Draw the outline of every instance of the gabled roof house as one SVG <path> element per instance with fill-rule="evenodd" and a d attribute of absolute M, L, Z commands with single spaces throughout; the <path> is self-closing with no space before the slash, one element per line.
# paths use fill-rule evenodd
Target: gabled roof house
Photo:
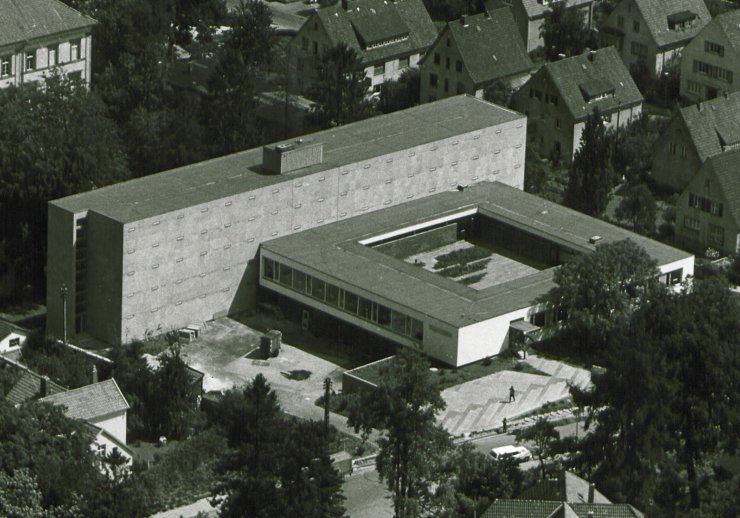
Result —
<path fill-rule="evenodd" d="M 622 0 L 606 20 L 601 28 L 602 45 L 613 45 L 618 49 L 624 63 L 631 68 L 642 62 L 653 75 L 658 75 L 673 58 L 680 56 L 682 50 L 712 18 L 703 0 Z"/>
<path fill-rule="evenodd" d="M 681 73 L 680 96 L 694 102 L 712 99 L 721 95 L 740 90 L 736 77 L 740 77 L 740 10 L 732 10 L 717 16 L 704 27 L 684 49 L 681 64 Z"/>
<path fill-rule="evenodd" d="M 471 16 L 464 16 L 457 20 L 447 23 L 421 62 L 421 85 L 420 98 L 422 103 L 463 93 L 481 97 L 485 88 L 498 81 L 505 81 L 515 88 L 521 85 L 529 76 L 533 66 L 525 47 L 517 30 L 511 12 L 507 7 Z"/>
<path fill-rule="evenodd" d="M 91 31 L 96 21 L 57 0 L 0 0 L 0 88 L 42 80 L 55 70 L 78 77 L 89 87 L 91 67 Z"/>
<path fill-rule="evenodd" d="M 309 17 L 289 44 L 289 52 L 292 70 L 297 78 L 299 89 L 306 90 L 315 79 L 317 65 L 325 51 L 340 44 L 345 44 L 357 53 L 365 69 L 373 90 L 377 92 L 384 81 L 397 79 L 406 68 L 416 66 L 421 57 L 437 36 L 437 31 L 421 0 L 341 0 L 338 4 L 319 8 Z"/>
<path fill-rule="evenodd" d="M 685 188 L 706 160 L 712 156 L 740 147 L 740 92 L 736 92 L 683 108 L 677 111 L 653 147 L 652 156 L 652 172 L 654 180 L 663 187 L 679 192 Z"/>
<path fill-rule="evenodd" d="M 612 128 L 622 127 L 641 114 L 643 97 L 613 46 L 544 64 L 512 97 L 512 107 L 528 116 L 528 144 L 536 149 L 544 157 L 562 158 L 568 162 L 579 146 L 586 119 L 596 108 L 601 113 L 606 124 Z"/>

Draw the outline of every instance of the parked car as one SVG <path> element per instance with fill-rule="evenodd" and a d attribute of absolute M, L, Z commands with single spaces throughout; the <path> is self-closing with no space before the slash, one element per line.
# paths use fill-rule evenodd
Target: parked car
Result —
<path fill-rule="evenodd" d="M 522 462 L 532 459 L 532 454 L 526 447 L 510 445 L 494 448 L 488 453 L 494 458 L 500 460 L 506 458 L 511 458 Z"/>

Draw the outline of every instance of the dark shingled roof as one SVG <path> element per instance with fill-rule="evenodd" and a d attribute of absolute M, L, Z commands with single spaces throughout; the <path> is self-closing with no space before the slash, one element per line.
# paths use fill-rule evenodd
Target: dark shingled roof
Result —
<path fill-rule="evenodd" d="M 594 234 L 602 237 L 600 244 L 630 239 L 642 247 L 660 266 L 691 257 L 688 253 L 647 238 L 498 182 L 482 182 L 468 187 L 461 192 L 449 191 L 265 242 L 261 249 L 306 267 L 307 272 L 315 271 L 350 283 L 376 295 L 378 299 L 394 302 L 456 327 L 463 327 L 530 306 L 554 286 L 552 278 L 556 268 L 550 268 L 479 290 L 466 286 L 390 256 L 373 248 L 360 244 L 361 240 L 464 211 L 477 209 L 479 213 L 575 251 L 586 253 L 597 249 L 589 240 Z"/>
<path fill-rule="evenodd" d="M 11 323 L 4 320 L 0 319 L 0 340 L 4 339 L 12 333 L 14 333 L 26 336 L 29 332 Z"/>
<path fill-rule="evenodd" d="M 72 419 L 92 420 L 129 409 L 129 405 L 113 378 L 107 380 L 49 396 L 41 399 L 40 401 L 66 407 L 66 415 Z"/>
<path fill-rule="evenodd" d="M 740 10 L 733 10 L 723 13 L 714 18 L 708 25 L 718 25 L 724 33 L 732 46 L 736 50 L 740 49 Z"/>
<path fill-rule="evenodd" d="M 701 161 L 705 161 L 709 157 L 723 152 L 723 146 L 730 146 L 740 143 L 740 92 L 735 92 L 724 97 L 720 97 L 681 109 L 678 116 L 682 118 L 688 130 Z"/>
<path fill-rule="evenodd" d="M 593 504 L 516 500 L 497 500 L 483 513 L 482 518 L 589 518 L 589 512 L 593 513 L 592 518 L 643 518 L 643 514 L 628 504 Z"/>
<path fill-rule="evenodd" d="M 521 493 L 517 498 L 521 500 L 540 500 L 562 502 L 588 502 L 590 485 L 589 481 L 583 479 L 568 471 L 563 470 L 558 473 L 557 478 L 545 480 L 538 483 Z M 611 503 L 609 499 L 596 489 L 594 489 L 594 503 Z"/>
<path fill-rule="evenodd" d="M 512 3 L 517 2 L 522 4 L 527 15 L 531 19 L 543 17 L 550 9 L 550 5 L 546 5 L 536 0 L 513 0 Z M 567 7 L 581 7 L 593 3 L 593 0 L 567 0 Z"/>
<path fill-rule="evenodd" d="M 441 41 L 450 34 L 458 48 L 464 65 L 476 85 L 483 84 L 515 75 L 525 73 L 534 67 L 528 55 L 510 9 L 495 9 L 490 15 L 483 13 L 467 17 L 464 24 L 459 20 L 449 22 L 436 41 Z"/>
<path fill-rule="evenodd" d="M 0 46 L 41 38 L 53 34 L 90 27 L 98 22 L 56 0 L 0 0 Z"/>
<path fill-rule="evenodd" d="M 671 46 L 689 41 L 711 20 L 711 16 L 703 0 L 628 0 L 633 2 L 642 15 L 647 25 L 647 29 L 659 47 Z M 691 27 L 684 30 L 669 30 L 669 17 L 679 15 L 685 18 L 688 13 L 693 13 L 698 18 Z"/>
<path fill-rule="evenodd" d="M 23 403 L 38 398 L 41 394 L 41 386 L 43 377 L 29 370 L 25 370 L 20 378 L 11 389 L 6 397 L 7 401 L 14 405 Z M 52 395 L 65 392 L 67 389 L 56 383 L 47 379 L 47 386 L 48 394 Z"/>
<path fill-rule="evenodd" d="M 437 31 L 421 0 L 350 0 L 347 11 L 342 7 L 341 2 L 334 5 L 321 8 L 305 22 L 312 24 L 315 16 L 320 20 L 333 46 L 343 42 L 356 51 L 364 64 L 382 63 L 394 57 L 409 55 L 424 51 L 431 45 L 437 35 Z M 365 46 L 407 35 L 406 39 L 369 49 Z"/>
<path fill-rule="evenodd" d="M 548 74 L 564 101 L 572 117 L 576 120 L 582 120 L 592 113 L 595 107 L 603 114 L 609 114 L 641 103 L 644 99 L 614 47 L 608 47 L 595 51 L 548 63 L 538 72 Z M 613 90 L 614 94 L 601 99 L 589 102 L 583 91 L 591 92 L 597 90 L 601 93 Z"/>
<path fill-rule="evenodd" d="M 470 96 L 460 95 L 385 115 L 375 117 L 304 136 L 305 140 L 323 143 L 323 163 L 281 175 L 261 174 L 262 147 L 217 158 L 52 201 L 51 204 L 70 211 L 92 210 L 122 223 L 135 221 L 235 195 L 282 182 L 292 182 L 297 178 L 416 146 L 495 125 L 525 118 L 521 114 Z"/>

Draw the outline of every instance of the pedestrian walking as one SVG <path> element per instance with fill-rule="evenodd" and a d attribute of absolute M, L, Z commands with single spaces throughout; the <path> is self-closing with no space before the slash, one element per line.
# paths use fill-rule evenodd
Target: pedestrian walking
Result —
<path fill-rule="evenodd" d="M 507 431 L 507 419 L 508 418 L 504 417 L 502 423 L 503 433 L 506 433 Z"/>
<path fill-rule="evenodd" d="M 509 402 L 515 402 L 515 390 L 513 386 L 514 385 L 512 385 L 509 390 Z"/>

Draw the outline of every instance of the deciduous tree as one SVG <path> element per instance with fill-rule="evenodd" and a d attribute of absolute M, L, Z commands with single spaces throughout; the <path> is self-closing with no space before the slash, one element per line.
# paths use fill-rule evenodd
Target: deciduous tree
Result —
<path fill-rule="evenodd" d="M 550 2 L 550 7 L 545 16 L 544 22 L 539 32 L 544 42 L 546 61 L 554 61 L 559 59 L 559 53 L 569 57 L 581 54 L 586 48 L 596 49 L 598 43 L 586 23 L 584 13 L 579 9 L 568 6 L 568 1 Z"/>
<path fill-rule="evenodd" d="M 367 98 L 368 90 L 370 84 L 362 64 L 355 50 L 343 43 L 329 48 L 323 53 L 318 64 L 316 81 L 310 88 L 309 97 L 317 102 L 317 106 L 310 116 L 312 123 L 325 128 L 345 124 L 372 116 L 374 109 Z"/>
<path fill-rule="evenodd" d="M 552 423 L 543 418 L 539 418 L 534 425 L 526 429 L 520 434 L 519 439 L 530 440 L 535 444 L 534 453 L 540 462 L 542 478 L 542 480 L 546 480 L 545 463 L 545 459 L 551 456 L 553 441 L 559 439 L 559 434 Z"/>
<path fill-rule="evenodd" d="M 410 348 L 401 348 L 391 363 L 384 368 L 377 390 L 363 393 L 359 399 L 360 405 L 352 410 L 348 423 L 357 430 L 364 428 L 374 428 L 385 431 L 380 443 L 380 452 L 376 460 L 378 472 L 394 495 L 394 509 L 396 518 L 420 516 L 430 506 L 431 494 L 431 482 L 439 468 L 444 454 L 451 447 L 447 433 L 436 424 L 436 413 L 445 407 L 437 382 L 430 374 L 428 361 L 418 352 Z"/>
<path fill-rule="evenodd" d="M 651 235 L 655 230 L 656 203 L 651 191 L 644 183 L 628 187 L 626 195 L 620 202 L 615 211 L 615 215 L 618 220 L 630 222 L 633 231 L 642 234 Z"/>

